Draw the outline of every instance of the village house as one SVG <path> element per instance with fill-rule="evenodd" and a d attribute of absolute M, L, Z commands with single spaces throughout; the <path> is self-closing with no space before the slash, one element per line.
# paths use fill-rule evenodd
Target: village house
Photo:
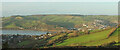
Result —
<path fill-rule="evenodd" d="M 48 35 L 50 36 L 53 35 L 49 33 Z"/>
<path fill-rule="evenodd" d="M 85 24 L 83 24 L 83 26 L 88 26 Z"/>
<path fill-rule="evenodd" d="M 89 29 L 87 30 L 91 30 L 93 29 Z"/>
<path fill-rule="evenodd" d="M 79 32 L 82 28 L 78 28 Z"/>
<path fill-rule="evenodd" d="M 25 29 L 21 27 L 17 27 L 21 30 Z"/>

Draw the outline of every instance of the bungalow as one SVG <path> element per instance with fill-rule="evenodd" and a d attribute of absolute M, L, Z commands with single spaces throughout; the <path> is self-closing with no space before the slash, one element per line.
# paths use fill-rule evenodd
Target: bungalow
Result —
<path fill-rule="evenodd" d="M 68 28 L 68 30 L 77 30 L 77 28 Z"/>
<path fill-rule="evenodd" d="M 85 24 L 83 24 L 83 26 L 88 26 Z"/>
<path fill-rule="evenodd" d="M 22 30 L 25 28 L 19 27 L 18 28 Z"/>
<path fill-rule="evenodd" d="M 49 32 L 45 33 L 50 36 L 53 35 Z"/>
<path fill-rule="evenodd" d="M 78 28 L 78 30 L 81 30 L 83 28 Z"/>
<path fill-rule="evenodd" d="M 93 29 L 89 29 L 87 30 L 91 30 Z"/>
<path fill-rule="evenodd" d="M 36 36 L 35 39 L 36 40 L 37 40 Z"/>
<path fill-rule="evenodd" d="M 49 33 L 48 35 L 50 36 L 53 35 Z"/>

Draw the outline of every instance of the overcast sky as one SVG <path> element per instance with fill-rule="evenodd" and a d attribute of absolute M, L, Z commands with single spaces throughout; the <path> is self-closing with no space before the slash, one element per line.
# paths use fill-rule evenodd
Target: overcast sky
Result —
<path fill-rule="evenodd" d="M 6 16 L 19 15 L 28 15 L 43 14 L 74 14 L 89 15 L 117 15 L 118 11 L 118 1 L 120 0 L 68 0 L 70 1 L 66 0 L 58 0 L 60 1 L 56 0 L 28 0 L 30 1 L 26 0 L 16 0 L 18 1 L 14 0 L 2 0 L 3 4 L 2 2 L 2 10 L 1 9 L 0 11 L 2 11 L 2 15 L 2 16 Z"/>
<path fill-rule="evenodd" d="M 1 0 L 4 2 L 118 2 L 120 0 Z"/>

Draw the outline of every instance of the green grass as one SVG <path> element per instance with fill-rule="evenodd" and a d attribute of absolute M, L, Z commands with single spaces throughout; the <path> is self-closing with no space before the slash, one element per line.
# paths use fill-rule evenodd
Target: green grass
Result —
<path fill-rule="evenodd" d="M 120 43 L 118 43 L 116 44 L 113 45 L 116 46 L 120 45 Z"/>
<path fill-rule="evenodd" d="M 119 43 L 118 42 L 118 34 L 120 31 L 117 30 L 120 30 L 120 28 L 119 28 L 109 37 L 111 38 L 100 40 L 94 41 L 87 43 L 83 43 L 80 45 L 87 46 L 97 46 L 101 45 L 108 44 L 115 41 L 115 42 L 119 44 L 114 44 L 116 45 L 120 45 Z"/>
<path fill-rule="evenodd" d="M 115 33 L 110 36 L 118 36 L 118 33 L 120 33 L 120 28 L 119 28 L 114 32 Z"/>
<path fill-rule="evenodd" d="M 57 39 L 65 35 L 66 35 L 66 33 L 62 33 L 59 35 L 55 36 L 51 38 L 50 39 L 50 40 Z"/>
<path fill-rule="evenodd" d="M 69 37 L 70 36 L 74 34 L 75 33 L 69 33 L 67 36 Z"/>
<path fill-rule="evenodd" d="M 22 46 L 27 45 L 31 43 L 30 41 L 24 41 L 20 43 L 17 44 L 20 46 Z"/>
<path fill-rule="evenodd" d="M 17 45 L 22 46 L 30 45 L 31 44 L 35 44 L 40 42 L 44 40 L 42 39 L 40 40 L 32 40 L 34 41 L 28 40 L 24 41 L 17 44 Z"/>
<path fill-rule="evenodd" d="M 21 27 L 22 25 L 23 28 L 28 27 L 27 24 L 28 25 L 30 26 L 29 27 L 33 27 L 37 25 L 46 25 L 44 24 L 48 25 L 52 25 L 56 26 L 57 24 L 58 27 L 62 27 L 69 28 L 74 27 L 76 25 L 80 25 L 84 23 L 90 23 L 94 21 L 95 19 L 99 19 L 97 20 L 101 19 L 105 21 L 111 21 L 109 22 L 117 21 L 116 18 L 117 20 L 117 16 L 108 16 L 94 15 L 93 16 L 91 15 L 78 16 L 68 15 L 52 15 L 40 16 L 42 15 L 38 16 L 40 15 L 35 16 L 31 15 L 32 16 L 20 16 L 25 20 L 22 20 L 14 19 L 18 16 L 9 17 L 5 17 L 1 18 L 3 19 L 3 27 L 10 28 L 8 27 L 12 28 L 18 26 L 16 27 Z M 10 25 L 12 25 L 10 24 L 16 24 L 12 26 L 8 26 Z M 34 22 L 32 21 L 36 21 L 36 22 Z M 37 21 L 41 21 L 39 22 L 37 22 Z M 20 17 L 19 15 L 18 17 Z"/>
<path fill-rule="evenodd" d="M 91 41 L 96 41 L 101 40 L 107 38 L 107 36 L 111 30 L 110 28 L 109 30 L 107 30 L 100 32 L 95 33 L 86 35 L 76 37 L 67 39 L 68 40 L 64 40 L 64 42 L 56 45 L 59 46 L 69 46 L 73 44 L 78 44 L 76 43 L 80 44 L 84 43 L 89 43 Z M 88 44 L 86 44 L 86 45 L 87 45 Z"/>
<path fill-rule="evenodd" d="M 109 39 L 105 39 L 99 40 L 95 41 L 97 40 L 91 42 L 85 43 L 80 44 L 80 45 L 85 46 L 98 46 L 108 44 L 115 41 L 118 41 L 118 37 L 110 37 Z"/>
<path fill-rule="evenodd" d="M 9 24 L 11 25 L 7 25 L 6 28 L 14 28 L 18 27 L 14 24 Z"/>
<path fill-rule="evenodd" d="M 89 32 L 94 32 L 101 31 L 101 29 L 95 29 L 97 30 L 92 30 Z"/>

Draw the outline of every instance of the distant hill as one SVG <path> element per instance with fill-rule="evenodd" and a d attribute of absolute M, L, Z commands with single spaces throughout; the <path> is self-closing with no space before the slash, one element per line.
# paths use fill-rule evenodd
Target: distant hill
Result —
<path fill-rule="evenodd" d="M 26 28 L 30 27 L 31 28 L 37 27 L 37 29 L 44 28 L 49 29 L 43 26 L 45 26 L 45 25 L 49 27 L 50 25 L 51 27 L 52 28 L 61 27 L 68 28 L 72 28 L 76 26 L 74 25 L 81 25 L 85 23 L 91 23 L 95 21 L 93 20 L 101 20 L 105 22 L 101 24 L 107 25 L 114 26 L 117 21 L 116 18 L 117 20 L 117 16 L 113 16 L 99 15 L 33 15 L 23 16 L 17 15 L 15 16 L 7 17 L 3 17 L 2 21 L 3 19 L 3 25 L 2 23 L 4 29 L 5 28 L 14 28 L 19 27 Z"/>

